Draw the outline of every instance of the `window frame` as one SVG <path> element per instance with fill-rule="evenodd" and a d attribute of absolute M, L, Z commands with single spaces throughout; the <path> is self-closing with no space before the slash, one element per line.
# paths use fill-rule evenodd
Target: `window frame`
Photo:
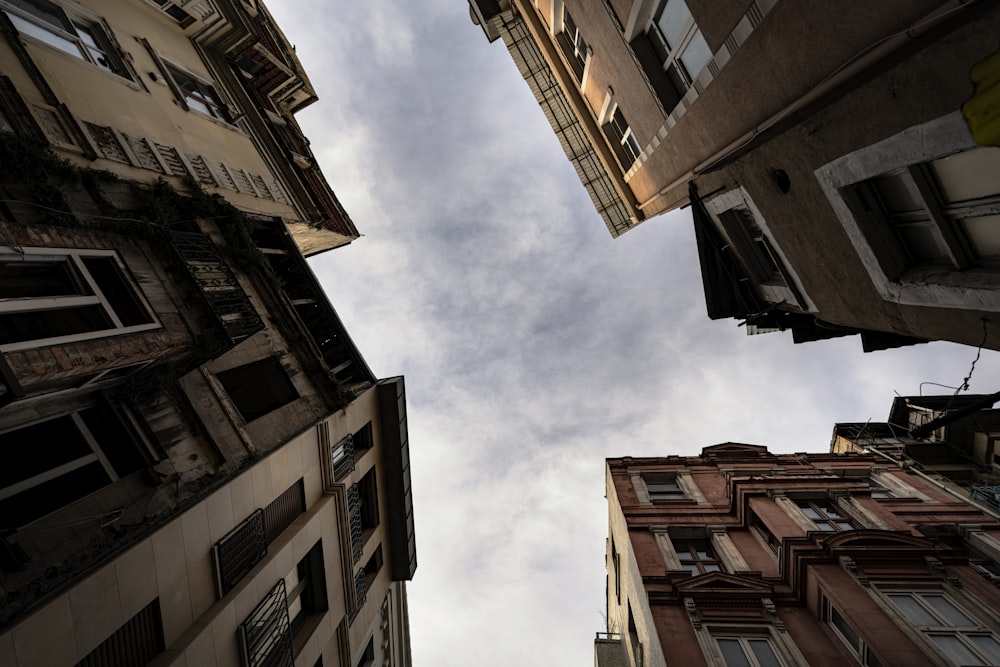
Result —
<path fill-rule="evenodd" d="M 963 270 L 938 266 L 913 267 L 902 265 L 901 250 L 889 230 L 873 227 L 872 218 L 857 195 L 856 186 L 880 176 L 980 147 L 973 138 L 959 110 L 927 122 L 909 127 L 893 135 L 844 155 L 818 168 L 814 175 L 846 233 L 881 298 L 886 301 L 906 305 L 926 305 L 930 302 L 937 307 L 1000 311 L 1000 294 L 996 290 L 996 269 L 974 266 Z"/>
<path fill-rule="evenodd" d="M 824 621 L 839 640 L 843 642 L 863 667 L 883 667 L 882 663 L 871 649 L 868 643 L 848 620 L 844 615 L 840 613 L 829 599 L 825 599 L 823 609 Z M 847 636 L 848 631 L 853 635 L 853 639 Z M 834 616 L 839 617 L 841 623 L 837 622 Z M 845 630 L 841 625 L 846 626 Z"/>
<path fill-rule="evenodd" d="M 663 0 L 654 12 L 648 28 L 647 34 L 661 62 L 660 66 L 675 89 L 679 98 L 684 96 L 693 86 L 695 82 L 712 61 L 713 54 L 691 13 L 686 0 Z M 668 42 L 664 27 L 660 23 L 667 8 L 671 3 L 677 3 L 683 6 L 686 18 L 678 33 L 673 46 Z M 700 40 L 709 55 L 699 71 L 691 73 L 682 58 L 689 48 Z M 671 76 L 671 71 L 676 72 L 676 76 Z"/>
<path fill-rule="evenodd" d="M 562 12 L 562 25 L 557 40 L 572 72 L 581 86 L 585 83 L 588 62 L 591 50 L 582 33 L 567 9 L 563 5 Z"/>
<path fill-rule="evenodd" d="M 703 203 L 717 230 L 735 251 L 737 261 L 744 267 L 758 294 L 767 302 L 773 304 L 786 304 L 805 312 L 818 312 L 815 305 L 805 292 L 801 282 L 784 253 L 770 231 L 763 216 L 743 186 L 712 197 Z M 736 210 L 755 226 L 756 230 L 745 230 L 743 234 L 737 233 L 736 220 L 724 215 Z M 762 268 L 766 260 L 760 253 L 767 253 L 767 258 L 774 263 L 776 271 L 764 277 Z"/>
<path fill-rule="evenodd" d="M 706 661 L 710 667 L 728 667 L 719 644 L 718 639 L 736 639 L 744 649 L 744 656 L 747 656 L 748 642 L 752 640 L 766 640 L 768 646 L 781 667 L 789 667 L 808 663 L 786 632 L 777 632 L 773 625 L 767 624 L 706 624 L 694 630 Z M 748 660 L 753 667 L 757 665 L 756 659 L 752 658 Z"/>
<path fill-rule="evenodd" d="M 53 50 L 78 59 L 99 70 L 109 73 L 134 84 L 136 77 L 129 69 L 109 25 L 99 16 L 77 6 L 71 8 L 53 0 L 24 0 L 39 7 L 39 12 L 54 12 L 56 18 L 61 19 L 62 25 L 58 25 L 22 7 L 0 0 L 0 11 L 6 14 L 19 35 Z M 32 32 L 33 28 L 47 33 L 48 37 Z M 81 30 L 87 37 L 81 36 Z M 103 56 L 105 63 L 100 62 Z"/>
<path fill-rule="evenodd" d="M 73 307 L 99 306 L 111 325 L 107 328 L 85 332 L 61 335 L 0 344 L 0 352 L 10 352 L 84 341 L 157 329 L 162 327 L 147 299 L 117 252 L 113 250 L 61 248 L 24 247 L 20 248 L 0 247 L 0 262 L 67 263 L 73 273 L 74 281 L 82 281 L 79 288 L 91 290 L 92 294 L 63 295 L 57 296 L 0 298 L 0 314 L 56 310 Z M 85 258 L 111 258 L 123 285 L 148 317 L 151 322 L 126 326 L 85 265 Z"/>
<path fill-rule="evenodd" d="M 985 665 L 995 664 L 989 655 L 980 651 L 973 642 L 968 641 L 969 637 L 989 637 L 996 646 L 997 654 L 1000 655 L 1000 637 L 995 630 L 996 618 L 991 618 L 988 624 L 979 616 L 989 612 L 986 604 L 973 604 L 954 592 L 943 587 L 909 586 L 900 584 L 889 587 L 881 587 L 874 592 L 891 617 L 933 655 L 943 659 L 948 666 L 959 667 L 969 663 L 959 663 L 952 660 L 932 638 L 947 636 L 955 638 Z M 917 604 L 917 608 L 941 623 L 937 625 L 919 624 L 900 606 L 892 600 L 892 596 L 907 596 Z M 970 625 L 949 624 L 949 620 L 941 610 L 925 600 L 923 596 L 939 596 L 974 624 Z"/>
<path fill-rule="evenodd" d="M 805 498 L 791 498 L 794 503 L 808 520 L 814 524 L 817 530 L 828 533 L 846 532 L 860 529 L 857 521 L 832 500 L 828 498 L 817 499 Z M 840 524 L 848 524 L 850 528 L 843 528 Z M 818 516 L 812 516 L 807 510 L 814 512 Z M 830 526 L 829 531 L 821 526 Z M 831 509 L 834 514 L 830 515 Z"/>
<path fill-rule="evenodd" d="M 671 537 L 671 541 L 682 568 L 693 576 L 697 576 L 714 572 L 727 573 L 726 566 L 716 550 L 709 537 L 686 539 Z M 700 556 L 702 552 L 706 554 L 705 558 Z"/>
<path fill-rule="evenodd" d="M 173 62 L 160 58 L 164 74 L 169 80 L 177 102 L 184 110 L 195 113 L 231 128 L 235 128 L 236 117 L 228 100 L 223 95 L 215 82 Z M 184 82 L 189 82 L 194 88 L 186 86 Z"/>
<path fill-rule="evenodd" d="M 81 489 L 76 498 L 30 519 L 21 525 L 6 527 L 16 529 L 30 525 L 50 514 L 58 512 L 92 494 L 107 488 L 155 463 L 160 457 L 143 435 L 107 401 L 102 399 L 90 401 L 70 412 L 47 416 L 0 430 L 0 440 L 5 435 L 51 422 L 68 419 L 82 442 L 86 444 L 90 451 L 70 460 L 55 465 L 35 474 L 0 488 L 0 501 L 5 502 L 80 469 L 99 463 L 106 479 L 99 485 Z M 102 409 L 110 412 L 120 428 L 131 438 L 132 442 L 123 445 L 135 449 L 134 453 L 142 463 L 138 466 L 122 465 L 127 469 L 120 473 L 116 468 L 116 463 L 111 460 L 114 454 L 105 451 L 90 425 L 81 414 L 93 409 Z M 119 464 L 129 463 L 119 460 Z"/>

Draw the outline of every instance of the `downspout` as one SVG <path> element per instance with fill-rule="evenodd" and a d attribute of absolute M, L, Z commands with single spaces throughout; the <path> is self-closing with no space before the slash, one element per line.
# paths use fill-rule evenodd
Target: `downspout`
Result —
<path fill-rule="evenodd" d="M 868 68 L 909 42 L 923 35 L 954 13 L 979 0 L 949 0 L 936 11 L 929 14 L 906 29 L 884 38 L 867 47 L 843 63 L 821 82 L 805 94 L 715 153 L 638 205 L 638 209 L 643 209 L 668 192 L 701 174 L 714 168 L 721 162 L 749 144 L 780 121 L 800 111 L 845 84 Z"/>

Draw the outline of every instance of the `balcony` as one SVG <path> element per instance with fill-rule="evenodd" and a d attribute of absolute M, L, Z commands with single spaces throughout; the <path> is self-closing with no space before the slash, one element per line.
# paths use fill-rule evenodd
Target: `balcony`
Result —
<path fill-rule="evenodd" d="M 971 487 L 970 492 L 972 498 L 985 504 L 994 510 L 1000 512 L 1000 485 L 980 484 L 976 484 Z"/>
<path fill-rule="evenodd" d="M 630 667 L 627 651 L 622 635 L 618 633 L 597 632 L 595 640 L 595 667 Z"/>
<path fill-rule="evenodd" d="M 217 321 L 225 332 L 231 344 L 235 344 L 263 329 L 263 323 L 229 265 L 219 254 L 210 238 L 200 232 L 186 232 L 171 230 L 170 235 L 171 247 L 186 268 Z"/>

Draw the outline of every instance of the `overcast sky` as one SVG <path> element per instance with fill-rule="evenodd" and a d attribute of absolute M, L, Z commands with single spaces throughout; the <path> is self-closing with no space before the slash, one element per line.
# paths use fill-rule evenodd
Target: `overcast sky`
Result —
<path fill-rule="evenodd" d="M 957 387 L 968 373 L 977 350 L 944 342 L 863 355 L 858 337 L 799 345 L 782 332 L 748 337 L 734 320 L 709 321 L 705 308 L 690 216 L 686 210 L 655 218 L 613 241 L 501 41 L 491 44 L 470 20 L 466 0 L 269 0 L 269 6 L 296 49 L 321 99 L 298 116 L 328 179 L 364 237 L 310 262 L 376 375 L 406 375 L 419 567 L 409 590 L 413 655 L 417 667 L 593 665 L 593 632 L 604 629 L 606 509 L 603 472 L 605 456 L 697 454 L 703 446 L 729 441 L 763 444 L 778 452 L 827 451 L 835 421 L 885 420 L 894 394 L 918 394 L 926 381 Z M 971 381 L 972 392 L 1000 391 L 1000 354 L 984 351 Z M 923 394 L 954 391 L 927 385 Z"/>

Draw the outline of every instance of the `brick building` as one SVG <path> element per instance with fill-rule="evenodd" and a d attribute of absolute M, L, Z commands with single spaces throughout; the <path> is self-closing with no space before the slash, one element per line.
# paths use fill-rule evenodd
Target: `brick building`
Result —
<path fill-rule="evenodd" d="M 971 505 L 965 493 L 951 491 L 874 454 L 771 454 L 762 446 L 729 443 L 704 448 L 699 456 L 608 459 L 606 488 L 609 506 L 607 630 L 595 642 L 596 665 L 825 666 L 993 665 L 1000 662 L 1000 593 L 996 584 L 1000 570 L 1000 514 Z"/>
<path fill-rule="evenodd" d="M 470 0 L 471 16 L 491 41 L 501 39 L 543 110 L 613 237 L 648 219 L 681 207 L 691 206 L 709 317 L 744 320 L 750 333 L 790 330 L 796 343 L 859 333 L 866 351 L 937 339 L 999 348 L 1000 332 L 985 322 L 1000 309 L 997 275 L 1000 153 L 992 127 L 996 114 L 988 93 L 1000 66 L 996 40 L 1000 9 L 991 1 L 813 2 L 787 0 Z"/>
<path fill-rule="evenodd" d="M 409 665 L 405 585 L 416 569 L 404 379 L 379 379 L 370 371 L 303 256 L 346 244 L 359 235 L 319 170 L 293 114 L 317 98 L 293 50 L 262 4 L 251 0 L 118 1 L 0 0 L 0 469 L 0 665 Z"/>

